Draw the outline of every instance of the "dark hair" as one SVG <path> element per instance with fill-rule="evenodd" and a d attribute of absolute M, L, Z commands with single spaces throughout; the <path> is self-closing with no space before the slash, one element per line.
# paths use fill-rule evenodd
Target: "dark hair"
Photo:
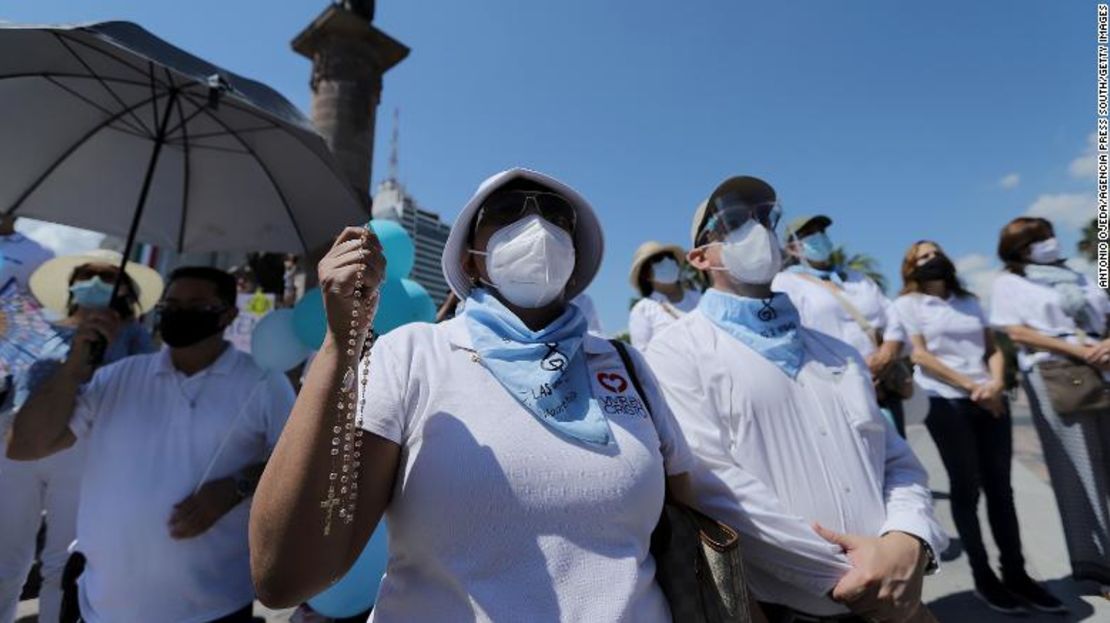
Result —
<path fill-rule="evenodd" d="M 193 266 L 177 268 L 171 273 L 167 281 L 167 288 L 175 281 L 181 279 L 194 279 L 206 281 L 215 286 L 217 297 L 229 307 L 236 307 L 237 288 L 236 279 L 230 273 L 213 267 Z"/>
<path fill-rule="evenodd" d="M 939 258 L 952 268 L 949 278 L 944 279 L 947 292 L 961 298 L 976 296 L 964 287 L 957 277 L 955 266 L 939 244 L 930 240 L 920 240 L 911 245 L 904 257 L 901 268 L 901 274 L 904 285 L 899 294 L 917 293 L 922 291 L 921 285 L 913 275 L 917 267 L 917 254 L 921 246 L 928 244 L 934 247 Z"/>
<path fill-rule="evenodd" d="M 1033 243 L 1045 240 L 1054 236 L 1054 228 L 1049 220 L 1038 217 L 1020 217 L 1012 220 L 1001 230 L 998 248 L 998 255 L 1009 272 L 1024 276 L 1024 265 L 1028 263 L 1026 253 L 1029 246 Z"/>
<path fill-rule="evenodd" d="M 137 285 L 126 272 L 120 273 L 116 270 L 123 285 L 127 287 L 126 294 L 118 295 L 111 301 L 109 307 L 117 313 L 124 320 L 130 320 L 136 316 L 139 300 L 141 293 Z M 75 267 L 70 273 L 68 285 L 72 286 L 77 280 L 79 270 L 96 262 L 91 262 Z M 67 313 L 71 315 L 76 311 L 77 305 L 72 301 L 72 292 L 67 298 Z"/>

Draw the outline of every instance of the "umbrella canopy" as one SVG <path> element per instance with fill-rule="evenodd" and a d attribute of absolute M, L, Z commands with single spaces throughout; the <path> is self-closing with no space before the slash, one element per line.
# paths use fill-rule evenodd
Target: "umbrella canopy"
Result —
<path fill-rule="evenodd" d="M 274 90 L 220 68 L 171 45 L 130 22 L 107 22 L 87 25 L 37 27 L 2 24 L 0 32 L 0 212 L 91 229 L 127 238 L 127 250 L 135 239 L 184 252 L 237 251 L 301 252 L 330 241 L 342 227 L 368 219 L 363 204 L 340 173 L 323 141 L 300 111 Z"/>

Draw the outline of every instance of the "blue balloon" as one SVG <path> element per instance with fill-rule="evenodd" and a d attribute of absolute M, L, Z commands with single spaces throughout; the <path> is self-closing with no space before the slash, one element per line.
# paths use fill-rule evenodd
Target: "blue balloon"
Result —
<path fill-rule="evenodd" d="M 294 313 L 293 309 L 277 309 L 264 316 L 255 327 L 251 337 L 251 354 L 258 365 L 265 369 L 283 372 L 291 369 L 305 360 L 310 352 L 309 348 L 299 339 L 294 328 L 293 317 Z"/>
<path fill-rule="evenodd" d="M 350 570 L 335 584 L 323 592 L 308 600 L 308 604 L 318 613 L 330 618 L 343 618 L 355 616 L 368 610 L 373 606 L 388 561 L 388 542 L 384 519 L 378 526 L 364 549 Z"/>
<path fill-rule="evenodd" d="M 381 243 L 387 263 L 386 274 L 386 279 L 400 279 L 408 276 L 412 270 L 415 259 L 415 251 L 414 244 L 411 238 L 401 225 L 393 221 L 380 219 L 375 219 L 368 223 L 369 228 L 373 231 Z"/>
<path fill-rule="evenodd" d="M 380 336 L 402 325 L 412 321 L 412 313 L 410 309 L 410 299 L 406 290 L 401 281 L 390 279 L 382 284 L 379 292 L 380 298 L 376 315 L 373 322 L 374 331 Z"/>
<path fill-rule="evenodd" d="M 313 350 L 317 350 L 321 347 L 327 331 L 327 322 L 322 295 L 319 287 L 308 290 L 293 308 L 293 324 L 297 336 L 305 346 Z"/>
<path fill-rule="evenodd" d="M 426 322 L 430 323 L 435 321 L 437 310 L 435 303 L 425 288 L 417 282 L 409 279 L 402 279 L 401 282 L 409 298 L 409 309 L 411 317 L 411 322 Z"/>

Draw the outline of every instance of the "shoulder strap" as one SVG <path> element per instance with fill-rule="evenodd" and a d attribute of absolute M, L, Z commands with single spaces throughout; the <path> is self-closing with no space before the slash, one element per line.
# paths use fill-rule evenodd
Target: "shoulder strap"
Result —
<path fill-rule="evenodd" d="M 681 316 L 675 308 L 667 301 L 658 302 L 666 314 L 667 314 L 677 321 Z"/>
<path fill-rule="evenodd" d="M 874 342 L 878 342 L 876 331 L 872 324 L 866 319 L 862 313 L 843 293 L 835 284 L 828 283 L 815 277 L 806 274 L 796 273 L 799 277 L 824 287 L 837 301 L 861 328 Z"/>
<path fill-rule="evenodd" d="M 614 339 L 608 340 L 616 350 L 629 377 L 631 383 L 647 410 L 649 415 L 653 416 L 650 405 L 642 386 L 637 373 L 626 346 L 622 341 Z"/>

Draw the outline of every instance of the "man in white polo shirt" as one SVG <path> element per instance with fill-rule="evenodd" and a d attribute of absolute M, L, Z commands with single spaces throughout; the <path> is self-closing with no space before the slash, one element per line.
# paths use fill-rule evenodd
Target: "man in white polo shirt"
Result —
<path fill-rule="evenodd" d="M 645 353 L 697 462 L 691 474 L 701 510 L 740 530 L 750 587 L 771 622 L 857 620 L 904 621 L 916 616 L 929 620 L 920 600 L 923 573 L 936 564 L 932 552 L 942 551 L 946 538 L 934 517 L 927 476 L 910 449 L 878 411 L 866 363 L 850 345 L 805 327 L 787 294 L 772 292 L 770 284 L 781 265 L 781 249 L 774 232 L 780 213 L 773 187 L 754 177 L 733 177 L 721 184 L 695 214 L 690 265 L 709 273 L 712 287 L 704 293 L 697 307 L 654 338 Z"/>
<path fill-rule="evenodd" d="M 28 285 L 30 276 L 40 265 L 54 256 L 53 252 L 35 241 L 15 231 L 15 217 L 7 215 L 0 215 L 0 288 L 6 285 L 8 281 L 14 278 L 19 291 L 25 294 L 29 292 Z"/>
<path fill-rule="evenodd" d="M 248 499 L 295 400 L 285 375 L 260 369 L 251 359 L 222 340 L 223 331 L 235 317 L 235 281 L 228 273 L 210 268 L 184 268 L 172 273 L 159 309 L 161 336 L 168 347 L 155 354 L 134 356 L 95 371 L 89 363 L 90 343 L 113 336 L 118 321 L 111 314 L 99 314 L 80 327 L 65 364 L 20 409 L 13 424 L 7 450 L 10 459 L 33 460 L 57 453 L 84 437 L 87 455 L 78 513 L 77 546 L 88 562 L 78 582 L 81 617 L 88 623 L 250 621 L 253 598 L 247 540 Z"/>

